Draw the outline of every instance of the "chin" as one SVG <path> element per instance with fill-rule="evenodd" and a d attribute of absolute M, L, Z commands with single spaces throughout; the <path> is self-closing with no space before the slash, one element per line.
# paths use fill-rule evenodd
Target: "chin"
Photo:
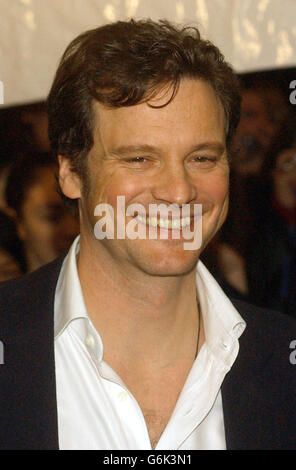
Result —
<path fill-rule="evenodd" d="M 146 256 L 142 252 L 142 256 L 138 257 L 135 261 L 139 269 L 151 276 L 168 277 L 173 277 L 182 276 L 186 275 L 195 270 L 199 257 L 199 252 L 195 251 L 190 253 L 191 252 L 183 252 L 177 255 L 173 253 L 168 255 L 164 253 L 161 256 L 156 254 L 151 254 L 150 256 Z"/>

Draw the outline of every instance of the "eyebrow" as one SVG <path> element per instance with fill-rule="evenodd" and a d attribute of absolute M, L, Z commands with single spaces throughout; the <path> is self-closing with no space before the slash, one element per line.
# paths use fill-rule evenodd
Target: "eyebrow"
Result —
<path fill-rule="evenodd" d="M 129 153 L 144 152 L 148 152 L 159 153 L 160 151 L 158 148 L 150 145 L 144 144 L 140 145 L 136 145 L 122 146 L 112 149 L 111 153 L 117 155 L 124 155 Z"/>
<path fill-rule="evenodd" d="M 112 150 L 111 154 L 120 156 L 132 153 L 142 152 L 155 153 L 160 154 L 162 150 L 157 147 L 146 144 L 141 144 L 143 145 L 138 145 L 120 146 Z M 195 146 L 190 150 L 189 154 L 196 151 L 205 150 L 211 150 L 216 151 L 222 154 L 226 149 L 226 147 L 222 142 L 204 142 Z"/>

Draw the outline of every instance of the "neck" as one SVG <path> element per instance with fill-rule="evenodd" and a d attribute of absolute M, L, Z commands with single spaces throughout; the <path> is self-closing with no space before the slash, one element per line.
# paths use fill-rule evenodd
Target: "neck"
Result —
<path fill-rule="evenodd" d="M 199 318 L 196 297 L 195 270 L 183 276 L 173 277 L 165 277 L 151 276 L 139 271 L 139 269 L 128 267 L 115 262 L 105 250 L 96 253 L 81 239 L 80 252 L 78 262 L 78 272 L 88 313 L 95 327 L 100 333 L 104 346 L 104 359 L 112 364 L 122 362 L 127 367 L 132 364 L 135 369 L 138 363 L 140 369 L 145 364 L 149 367 L 162 367 L 175 361 L 180 355 L 196 357 L 196 350 Z"/>

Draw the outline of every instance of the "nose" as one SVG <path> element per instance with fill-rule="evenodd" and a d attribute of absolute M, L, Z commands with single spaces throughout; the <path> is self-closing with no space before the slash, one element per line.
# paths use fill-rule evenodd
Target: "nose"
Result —
<path fill-rule="evenodd" d="M 196 188 L 191 179 L 182 162 L 178 163 L 170 163 L 165 165 L 158 174 L 152 189 L 152 194 L 155 200 L 168 204 L 176 204 L 180 206 L 183 204 L 188 204 L 196 198 Z"/>

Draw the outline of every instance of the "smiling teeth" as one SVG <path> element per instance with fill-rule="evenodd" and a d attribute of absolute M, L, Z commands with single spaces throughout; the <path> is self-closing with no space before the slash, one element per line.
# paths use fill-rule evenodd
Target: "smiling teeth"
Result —
<path fill-rule="evenodd" d="M 161 218 L 157 219 L 157 217 L 144 217 L 140 215 L 137 215 L 137 218 L 141 223 L 146 224 L 153 227 L 157 227 L 168 229 L 180 229 L 190 225 L 190 217 L 187 217 L 179 219 L 173 219 L 175 220 Z"/>

